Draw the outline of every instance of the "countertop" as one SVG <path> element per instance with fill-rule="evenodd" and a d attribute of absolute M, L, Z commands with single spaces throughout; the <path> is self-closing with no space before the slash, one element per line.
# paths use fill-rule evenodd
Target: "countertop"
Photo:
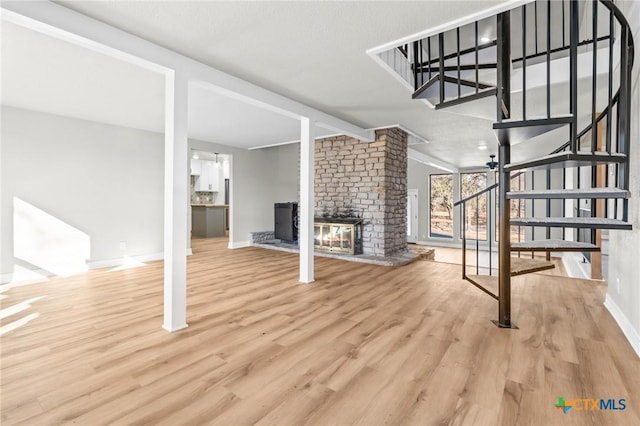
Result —
<path fill-rule="evenodd" d="M 191 204 L 192 207 L 198 207 L 217 208 L 227 208 L 230 206 L 226 205 L 222 205 L 208 204 Z"/>

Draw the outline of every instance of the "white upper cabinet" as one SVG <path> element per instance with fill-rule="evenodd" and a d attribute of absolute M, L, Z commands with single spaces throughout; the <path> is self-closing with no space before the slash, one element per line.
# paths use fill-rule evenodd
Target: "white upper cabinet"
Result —
<path fill-rule="evenodd" d="M 191 159 L 190 164 L 190 174 L 196 176 L 200 176 L 201 174 L 202 164 L 201 160 Z"/>
<path fill-rule="evenodd" d="M 195 190 L 199 192 L 219 192 L 219 165 L 212 161 L 191 160 L 194 161 L 199 161 L 201 166 L 200 174 L 195 183 Z"/>

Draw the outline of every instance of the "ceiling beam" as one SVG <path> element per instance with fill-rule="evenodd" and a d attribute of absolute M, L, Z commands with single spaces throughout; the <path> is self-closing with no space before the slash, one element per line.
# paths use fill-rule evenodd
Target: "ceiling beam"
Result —
<path fill-rule="evenodd" d="M 2 1 L 1 6 L 2 19 L 87 48 L 147 69 L 165 74 L 173 70 L 187 76 L 190 81 L 201 84 L 226 95 L 253 105 L 297 119 L 308 118 L 315 122 L 317 126 L 370 142 L 374 140 L 373 132 L 321 111 L 223 72 L 200 62 L 84 15 L 49 1 Z"/>
<path fill-rule="evenodd" d="M 416 150 L 409 147 L 408 150 L 408 158 L 419 162 L 429 166 L 433 167 L 452 173 L 458 172 L 458 167 L 446 162 L 422 153 Z"/>

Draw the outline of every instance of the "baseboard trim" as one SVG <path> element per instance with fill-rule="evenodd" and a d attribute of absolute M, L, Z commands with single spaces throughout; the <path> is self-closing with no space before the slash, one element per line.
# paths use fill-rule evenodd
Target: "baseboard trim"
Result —
<path fill-rule="evenodd" d="M 162 328 L 168 332 L 172 333 L 186 328 L 188 327 L 188 324 L 184 323 L 184 324 L 174 327 L 162 324 Z"/>
<path fill-rule="evenodd" d="M 124 258 L 118 258 L 116 259 L 111 259 L 88 262 L 86 263 L 87 271 L 100 269 L 119 267 L 125 264 Z M 158 252 L 160 253 L 155 253 L 136 256 L 127 256 L 137 262 L 143 263 L 164 260 L 164 252 Z M 48 271 L 41 269 L 33 269 L 35 270 L 28 271 L 34 275 L 32 280 L 42 279 L 51 277 L 56 275 Z M 0 284 L 7 284 L 12 282 L 14 278 L 14 273 L 4 273 L 0 275 Z M 192 256 L 192 248 L 188 248 L 186 252 L 187 256 Z M 28 279 L 24 281 L 32 281 Z M 78 271 L 81 272 L 87 272 L 85 271 Z"/>
<path fill-rule="evenodd" d="M 604 305 L 607 309 L 618 325 L 640 359 L 640 335 L 620 308 L 607 293 L 605 298 Z"/>
<path fill-rule="evenodd" d="M 107 268 L 123 266 L 124 262 L 123 258 L 119 258 L 117 259 L 111 259 L 98 261 L 88 262 L 87 264 L 90 270 L 100 269 Z M 137 256 L 126 256 L 134 260 L 142 263 L 146 262 L 150 262 L 164 259 L 164 253 L 162 252 L 150 254 Z"/>
<path fill-rule="evenodd" d="M 435 247 L 457 248 L 461 248 L 461 243 L 455 242 L 440 241 L 426 240 L 418 240 L 415 244 L 419 245 Z"/>
<path fill-rule="evenodd" d="M 249 247 L 251 246 L 251 243 L 249 241 L 235 242 L 229 241 L 228 246 L 229 249 L 235 249 Z"/>
<path fill-rule="evenodd" d="M 578 257 L 582 255 L 571 252 L 564 252 L 561 257 L 563 264 L 568 275 L 573 278 L 586 279 L 590 280 L 591 278 L 586 272 L 579 264 L 580 263 Z"/>

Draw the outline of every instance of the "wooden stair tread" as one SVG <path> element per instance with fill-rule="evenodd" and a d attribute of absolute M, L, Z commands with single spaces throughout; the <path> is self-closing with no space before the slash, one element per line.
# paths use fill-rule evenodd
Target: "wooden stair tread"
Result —
<path fill-rule="evenodd" d="M 544 189 L 538 190 L 512 191 L 507 193 L 507 199 L 577 199 L 598 198 L 602 199 L 607 198 L 629 198 L 629 192 L 622 189 L 608 187 L 610 188 L 597 188 L 575 189 Z"/>
<path fill-rule="evenodd" d="M 548 227 L 586 228 L 591 229 L 608 229 L 631 230 L 632 226 L 630 223 L 615 219 L 595 217 L 537 217 L 533 218 L 512 218 L 509 223 L 513 226 L 525 226 Z"/>
<path fill-rule="evenodd" d="M 567 252 L 571 251 L 584 252 L 596 252 L 600 251 L 600 247 L 590 243 L 561 240 L 550 239 L 548 240 L 538 240 L 513 243 L 511 245 L 511 251 L 541 251 L 545 252 L 558 251 Z"/>
<path fill-rule="evenodd" d="M 540 259 L 529 259 L 513 257 L 511 259 L 511 276 L 521 275 L 555 268 L 555 266 L 552 262 Z"/>

